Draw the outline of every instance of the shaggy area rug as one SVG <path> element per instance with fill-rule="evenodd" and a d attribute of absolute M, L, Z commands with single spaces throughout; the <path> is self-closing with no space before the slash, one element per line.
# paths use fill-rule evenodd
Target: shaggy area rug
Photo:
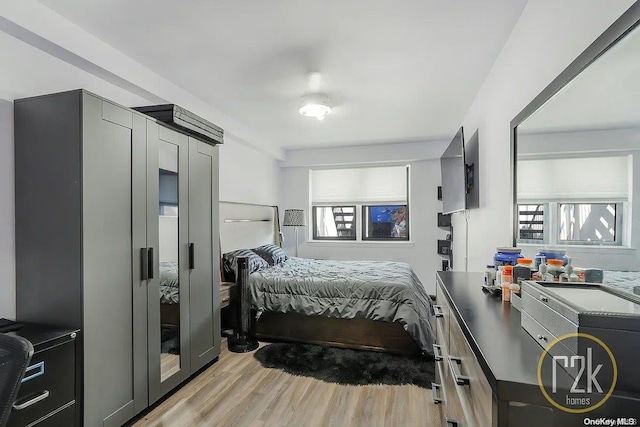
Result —
<path fill-rule="evenodd" d="M 164 326 L 164 324 L 161 328 L 161 353 L 165 353 L 177 355 L 180 353 L 179 330 L 178 326 Z"/>
<path fill-rule="evenodd" d="M 313 377 L 328 382 L 353 385 L 382 384 L 395 385 L 412 384 L 425 388 L 430 388 L 435 376 L 435 364 L 432 359 L 414 358 L 375 352 L 336 348 L 325 346 L 295 343 L 273 343 L 256 350 L 255 357 L 264 367 L 279 369 L 294 375 Z"/>

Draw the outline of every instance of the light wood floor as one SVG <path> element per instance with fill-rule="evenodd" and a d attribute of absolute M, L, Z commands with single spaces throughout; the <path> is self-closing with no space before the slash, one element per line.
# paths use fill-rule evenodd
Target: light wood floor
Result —
<path fill-rule="evenodd" d="M 416 426 L 427 427 L 439 425 L 438 407 L 432 403 L 431 390 L 410 385 L 402 386 L 375 385 L 365 386 L 347 386 L 324 382 L 310 378 L 293 376 L 274 369 L 263 368 L 251 353 L 237 354 L 228 352 L 226 342 L 223 340 L 220 360 L 185 385 L 148 414 L 136 422 L 133 426 L 191 426 L 351 426 Z"/>
<path fill-rule="evenodd" d="M 161 381 L 163 381 L 170 377 L 180 370 L 180 357 L 181 356 L 167 353 L 161 353 Z"/>

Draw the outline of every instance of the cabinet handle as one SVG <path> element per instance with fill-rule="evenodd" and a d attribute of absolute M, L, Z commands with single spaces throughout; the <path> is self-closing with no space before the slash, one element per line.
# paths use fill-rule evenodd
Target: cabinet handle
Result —
<path fill-rule="evenodd" d="M 547 341 L 547 340 L 546 336 L 544 336 L 540 334 L 538 334 L 537 337 L 538 339 L 543 341 Z"/>
<path fill-rule="evenodd" d="M 436 318 L 442 318 L 444 315 L 444 313 L 441 305 L 433 305 L 434 310 L 434 314 Z"/>
<path fill-rule="evenodd" d="M 221 304 L 222 304 L 226 303 L 230 301 L 230 297 L 226 297 L 221 300 Z"/>
<path fill-rule="evenodd" d="M 449 364 L 451 372 L 457 385 L 462 386 L 469 385 L 469 377 L 462 375 L 460 370 L 460 366 L 462 363 L 462 359 L 458 357 L 452 356 L 448 356 Z"/>
<path fill-rule="evenodd" d="M 435 361 L 442 361 L 443 359 L 443 357 L 441 351 L 441 346 L 436 344 L 433 344 L 434 357 Z"/>
<path fill-rule="evenodd" d="M 432 387 L 431 385 L 433 398 L 433 403 L 437 405 L 442 403 L 442 399 L 438 396 L 438 391 L 441 387 L 441 385 L 436 383 L 432 383 Z"/>
<path fill-rule="evenodd" d="M 540 296 L 540 300 L 545 303 L 548 303 L 548 298 L 545 296 Z"/>
<path fill-rule="evenodd" d="M 458 427 L 459 423 L 456 420 L 450 419 L 447 417 L 446 418 L 446 427 Z"/>
<path fill-rule="evenodd" d="M 25 376 L 20 383 L 24 383 L 29 381 L 40 376 L 44 375 L 45 371 L 45 361 L 41 361 L 38 363 L 28 367 L 25 372 Z M 32 373 L 33 370 L 37 370 L 36 372 Z"/>
<path fill-rule="evenodd" d="M 195 268 L 195 244 L 193 243 L 189 243 L 189 269 L 192 270 Z"/>
<path fill-rule="evenodd" d="M 141 264 L 141 280 L 147 280 L 149 279 L 148 272 L 148 248 L 141 248 L 140 250 Z"/>
<path fill-rule="evenodd" d="M 13 404 L 13 409 L 18 410 L 22 410 L 39 402 L 49 397 L 49 393 L 50 394 L 48 390 L 43 390 L 34 397 L 25 402 L 21 403 L 17 403 Z"/>
<path fill-rule="evenodd" d="M 151 246 L 149 249 L 148 247 L 148 260 L 147 267 L 148 265 L 148 270 L 147 274 L 149 279 L 153 279 L 154 277 L 154 250 Z"/>

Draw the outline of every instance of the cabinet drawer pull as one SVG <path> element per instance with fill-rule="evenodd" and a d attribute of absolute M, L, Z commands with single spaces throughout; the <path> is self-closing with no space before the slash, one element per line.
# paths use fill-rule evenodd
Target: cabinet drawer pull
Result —
<path fill-rule="evenodd" d="M 459 423 L 455 420 L 451 419 L 450 420 L 447 416 L 446 421 L 446 427 L 458 427 Z"/>
<path fill-rule="evenodd" d="M 443 318 L 444 314 L 443 310 L 441 305 L 433 305 L 434 310 L 434 314 L 436 318 Z"/>
<path fill-rule="evenodd" d="M 452 356 L 448 356 L 449 364 L 451 372 L 457 385 L 462 386 L 469 385 L 469 377 L 462 375 L 461 370 L 460 372 L 460 367 L 462 363 L 462 359 L 458 357 Z"/>
<path fill-rule="evenodd" d="M 543 341 L 547 341 L 547 337 L 540 334 L 538 334 L 537 337 L 538 339 Z"/>
<path fill-rule="evenodd" d="M 544 296 L 540 296 L 540 300 L 545 303 L 548 303 L 548 297 Z"/>
<path fill-rule="evenodd" d="M 42 361 L 38 363 L 28 367 L 25 372 L 25 376 L 20 383 L 24 383 L 40 376 L 44 375 L 45 371 L 45 363 L 46 362 Z M 35 370 L 37 370 L 36 372 L 30 373 Z"/>
<path fill-rule="evenodd" d="M 39 402 L 49 397 L 49 393 L 50 394 L 48 390 L 44 390 L 34 397 L 25 402 L 21 403 L 16 403 L 13 405 L 13 409 L 18 410 L 22 410 Z"/>
<path fill-rule="evenodd" d="M 436 344 L 433 344 L 434 357 L 435 361 L 442 361 L 443 359 L 442 353 L 441 350 L 441 346 Z"/>
<path fill-rule="evenodd" d="M 227 303 L 230 301 L 230 297 L 226 297 L 222 299 L 221 302 L 222 304 Z"/>
<path fill-rule="evenodd" d="M 438 391 L 441 387 L 441 385 L 436 383 L 432 383 L 431 389 L 432 388 L 433 399 L 433 403 L 437 405 L 442 403 L 442 399 L 438 396 Z"/>

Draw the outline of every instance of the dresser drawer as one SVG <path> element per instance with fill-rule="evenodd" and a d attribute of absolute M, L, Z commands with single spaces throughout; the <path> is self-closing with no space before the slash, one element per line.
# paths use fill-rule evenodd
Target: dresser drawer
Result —
<path fill-rule="evenodd" d="M 449 346 L 449 327 L 451 314 L 449 305 L 442 291 L 439 286 L 437 286 L 436 293 L 436 301 L 434 305 L 434 309 L 435 315 L 434 315 L 436 327 L 436 340 L 438 345 L 442 345 Z"/>
<path fill-rule="evenodd" d="M 451 322 L 450 329 L 450 340 L 449 353 L 446 361 L 453 386 L 457 392 L 464 412 L 467 425 L 481 427 L 491 426 L 493 406 L 493 393 L 483 371 L 457 323 Z"/>
<path fill-rule="evenodd" d="M 448 427 L 452 425 L 459 427 L 466 427 L 464 413 L 447 364 L 448 355 L 446 346 L 442 346 L 441 353 L 442 359 L 435 362 L 435 384 L 432 384 L 433 403 L 439 406 L 440 419 L 442 427 Z"/>
<path fill-rule="evenodd" d="M 548 303 L 548 299 L 541 295 L 535 296 L 526 292 L 522 292 L 522 307 L 521 311 L 525 312 L 538 323 L 546 329 L 548 333 L 543 335 L 551 335 L 554 337 L 545 343 L 540 343 L 544 348 L 554 339 L 565 335 L 578 332 L 578 326 L 552 308 Z M 571 349 L 573 353 L 577 353 L 577 340 L 566 339 L 562 342 Z M 524 322 L 525 316 L 522 316 L 522 325 L 524 328 Z M 531 335 L 536 339 L 538 335 Z"/>
<path fill-rule="evenodd" d="M 26 373 L 9 419 L 8 426 L 25 426 L 45 417 L 64 406 L 74 402 L 75 390 L 75 341 L 70 341 L 45 349 L 34 354 Z"/>

